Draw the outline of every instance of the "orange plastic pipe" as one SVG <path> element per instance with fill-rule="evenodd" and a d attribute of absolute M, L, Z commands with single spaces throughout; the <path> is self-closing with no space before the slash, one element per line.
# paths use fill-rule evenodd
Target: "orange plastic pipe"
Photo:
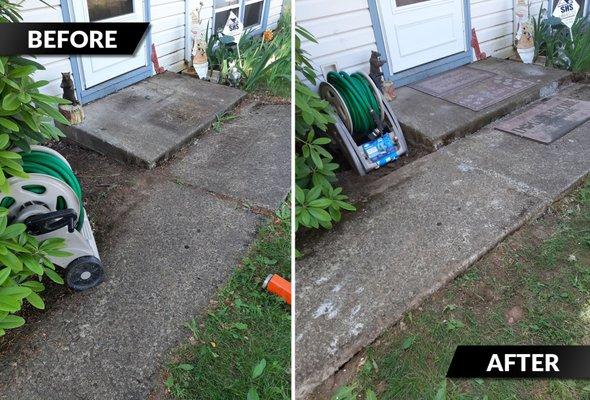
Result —
<path fill-rule="evenodd" d="M 287 304 L 291 305 L 291 286 L 290 282 L 275 273 L 274 275 L 268 275 L 263 284 L 263 288 L 267 290 L 267 291 L 284 299 Z"/>

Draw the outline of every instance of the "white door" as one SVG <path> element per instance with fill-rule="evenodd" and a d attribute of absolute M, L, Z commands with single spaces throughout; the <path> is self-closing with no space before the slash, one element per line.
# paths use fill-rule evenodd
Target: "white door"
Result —
<path fill-rule="evenodd" d="M 387 52 L 388 66 L 391 72 L 395 73 L 455 54 L 466 51 L 466 39 L 464 15 L 464 0 L 378 0 L 379 14 Z"/>
<path fill-rule="evenodd" d="M 74 22 L 146 22 L 144 0 L 72 0 Z M 147 65 L 147 52 L 145 38 L 138 47 L 134 55 L 124 56 L 81 56 L 81 69 L 84 85 L 86 89 Z"/>

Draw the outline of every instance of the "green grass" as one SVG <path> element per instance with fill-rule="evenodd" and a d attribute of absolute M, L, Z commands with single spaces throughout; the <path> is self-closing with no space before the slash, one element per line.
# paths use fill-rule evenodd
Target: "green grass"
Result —
<path fill-rule="evenodd" d="M 472 379 L 468 380 L 448 380 L 444 378 L 456 346 L 462 344 L 590 344 L 590 179 L 583 186 L 554 206 L 546 216 L 514 234 L 447 287 L 435 295 L 419 309 L 406 315 L 403 321 L 366 351 L 364 362 L 349 385 L 341 388 L 340 399 L 365 399 L 368 389 L 375 390 L 378 399 L 461 399 L 465 400 L 548 399 L 590 399 L 590 382 L 586 381 Z M 508 311 L 517 309 L 523 312 L 513 323 L 508 323 Z"/>
<path fill-rule="evenodd" d="M 267 274 L 277 273 L 290 280 L 290 228 L 287 223 L 274 221 L 262 229 L 254 246 L 217 298 L 214 306 L 202 320 L 195 320 L 187 325 L 193 337 L 179 349 L 173 363 L 168 365 L 165 386 L 173 397 L 183 399 L 225 400 L 230 399 L 290 399 L 290 340 L 291 320 L 290 307 L 280 299 L 264 291 L 261 285 Z"/>

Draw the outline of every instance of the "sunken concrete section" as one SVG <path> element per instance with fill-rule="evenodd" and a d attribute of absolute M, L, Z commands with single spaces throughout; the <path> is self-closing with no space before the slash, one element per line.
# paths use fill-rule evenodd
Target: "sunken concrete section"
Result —
<path fill-rule="evenodd" d="M 246 94 L 242 91 L 225 86 L 207 82 L 184 75 L 167 72 L 148 79 L 84 106 L 86 118 L 82 124 L 61 128 L 66 135 L 83 146 L 121 161 L 140 165 L 152 169 L 157 163 L 167 159 L 197 135 L 207 129 L 215 121 L 216 117 L 232 109 Z"/>
<path fill-rule="evenodd" d="M 19 340 L 12 343 L 10 349 L 0 360 L 0 400 L 33 399 L 56 400 L 69 399 L 146 399 L 154 384 L 153 380 L 169 348 L 185 335 L 184 326 L 193 316 L 206 310 L 210 299 L 227 278 L 254 236 L 259 218 L 245 210 L 222 202 L 202 191 L 189 190 L 170 181 L 151 186 L 150 195 L 117 226 L 106 243 L 100 243 L 99 248 L 107 274 L 107 282 L 88 292 L 75 294 L 53 308 Z M 173 210 L 163 212 L 164 204 L 175 206 Z M 212 245 L 213 238 L 222 245 Z"/>
<path fill-rule="evenodd" d="M 241 110 L 238 118 L 223 124 L 218 133 L 212 133 L 200 139 L 187 151 L 187 155 L 172 167 L 172 173 L 180 178 L 181 182 L 200 187 L 231 197 L 238 197 L 247 201 L 249 205 L 272 209 L 285 200 L 290 188 L 290 107 L 283 105 L 271 105 L 253 104 Z"/>
<path fill-rule="evenodd" d="M 187 337 L 186 323 L 201 316 L 210 306 L 210 300 L 232 273 L 254 239 L 259 226 L 281 203 L 290 186 L 289 164 L 284 155 L 290 153 L 290 122 L 290 105 L 260 106 L 246 104 L 233 125 L 225 125 L 222 133 L 208 131 L 201 140 L 182 152 L 167 165 L 149 171 L 120 165 L 116 170 L 129 175 L 127 186 L 102 192 L 124 207 L 112 214 L 103 213 L 97 244 L 105 267 L 106 281 L 95 289 L 81 293 L 74 293 L 62 287 L 54 288 L 61 291 L 61 298 L 47 303 L 48 309 L 17 331 L 9 332 L 10 342 L 0 342 L 0 400 L 96 400 L 145 400 L 163 384 L 162 370 L 174 346 Z M 89 168 L 83 160 L 76 169 L 80 176 L 90 174 L 102 176 L 112 163 L 106 162 L 103 169 Z M 193 166 L 203 177 L 191 184 L 191 177 L 174 173 L 185 171 Z M 236 143 L 248 143 L 248 152 L 236 153 Z M 247 207 L 252 200 L 269 207 L 265 209 Z M 198 162 L 203 158 L 216 165 L 208 168 Z M 230 168 L 236 175 L 222 173 L 222 168 Z M 234 186 L 240 180 L 252 185 Z M 261 178 L 255 177 L 261 170 L 267 174 Z M 268 151 L 277 155 L 276 160 L 269 156 Z"/>
<path fill-rule="evenodd" d="M 479 132 L 449 145 L 376 181 L 366 189 L 367 203 L 334 230 L 322 236 L 306 257 L 297 262 L 297 328 L 296 345 L 298 398 L 304 398 L 362 348 L 368 345 L 413 307 L 468 267 L 505 237 L 531 218 L 537 215 L 590 171 L 590 121 L 548 146 L 487 127 Z M 574 86 L 563 94 L 584 99 L 590 98 L 589 87 Z"/>
<path fill-rule="evenodd" d="M 536 65 L 491 58 L 468 65 L 473 68 L 477 68 L 506 76 L 536 82 L 534 86 L 496 104 L 477 112 L 429 95 L 409 87 L 403 87 L 398 90 L 397 98 L 391 103 L 394 111 L 399 120 L 406 138 L 414 145 L 420 145 L 431 151 L 448 144 L 456 139 L 475 132 L 487 124 L 524 106 L 542 97 L 546 97 L 555 93 L 561 84 L 567 81 L 571 74 L 566 71 L 543 67 Z"/>

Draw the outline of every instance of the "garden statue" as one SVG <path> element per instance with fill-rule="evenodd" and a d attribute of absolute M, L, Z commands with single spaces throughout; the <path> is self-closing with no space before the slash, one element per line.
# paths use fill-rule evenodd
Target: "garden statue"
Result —
<path fill-rule="evenodd" d="M 204 1 L 200 1 L 198 6 L 191 14 L 191 32 L 193 36 L 192 60 L 195 71 L 199 78 L 206 78 L 208 73 L 208 59 L 206 50 L 207 48 L 207 44 L 205 40 L 205 33 L 202 26 L 203 18 L 202 20 L 201 12 L 204 5 Z"/>
<path fill-rule="evenodd" d="M 523 63 L 529 64 L 533 62 L 535 53 L 534 36 L 534 27 L 531 21 L 527 19 L 527 21 L 521 23 L 520 28 L 520 37 L 517 44 L 517 51 Z"/>
<path fill-rule="evenodd" d="M 60 86 L 63 90 L 63 98 L 70 101 L 72 105 L 78 105 L 79 103 L 76 97 L 74 83 L 71 76 L 71 72 L 63 72 L 62 75 L 62 81 Z"/>
<path fill-rule="evenodd" d="M 228 75 L 228 79 L 231 86 L 236 87 L 239 85 L 242 76 L 240 71 L 239 70 L 236 65 L 236 61 L 231 61 L 230 63 L 229 61 Z"/>
<path fill-rule="evenodd" d="M 71 102 L 71 104 L 62 104 L 58 105 L 59 112 L 73 125 L 81 123 L 84 119 L 84 113 L 80 103 L 76 97 L 75 86 L 70 72 L 62 72 L 62 81 L 60 86 L 63 91 L 63 98 Z"/>
<path fill-rule="evenodd" d="M 381 60 L 381 54 L 376 51 L 372 51 L 370 59 L 370 71 L 369 75 L 372 80 L 380 91 L 382 91 L 383 75 L 381 68 L 387 61 L 385 60 Z"/>

